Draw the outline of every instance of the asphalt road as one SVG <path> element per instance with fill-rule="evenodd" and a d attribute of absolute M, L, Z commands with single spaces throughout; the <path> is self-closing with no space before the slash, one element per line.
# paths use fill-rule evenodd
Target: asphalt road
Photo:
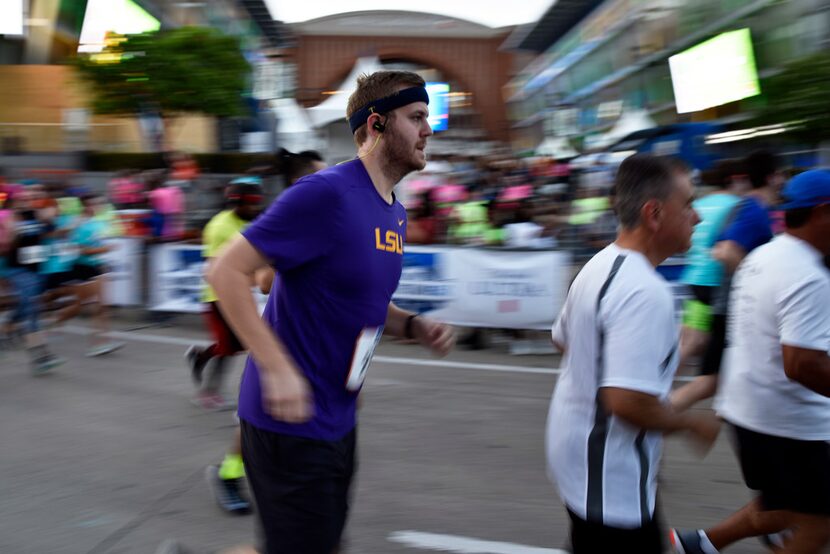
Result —
<path fill-rule="evenodd" d="M 227 517 L 214 503 L 203 477 L 205 465 L 219 461 L 235 430 L 232 412 L 206 412 L 188 402 L 193 392 L 182 358 L 187 343 L 207 338 L 198 325 L 184 324 L 123 332 L 127 347 L 106 358 L 85 359 L 82 323 L 55 336 L 54 349 L 71 360 L 48 376 L 36 378 L 29 375 L 22 351 L 5 352 L 0 359 L 0 552 L 5 554 L 120 553 L 153 553 L 162 540 L 175 537 L 200 553 L 254 540 L 255 517 Z M 567 516 L 546 476 L 543 445 L 546 414 L 559 360 L 553 356 L 508 356 L 502 347 L 478 352 L 456 351 L 446 362 L 433 360 L 415 346 L 383 342 L 369 371 L 359 426 L 359 472 L 346 552 L 366 554 L 441 552 L 509 554 L 555 554 L 567 543 Z M 748 500 L 728 438 L 724 436 L 703 462 L 678 439 L 669 439 L 662 473 L 661 504 L 666 521 L 679 527 L 704 527 L 724 517 Z M 736 554 L 762 552 L 758 543 L 750 540 L 727 550 Z M 227 382 L 235 391 L 242 359 Z"/>

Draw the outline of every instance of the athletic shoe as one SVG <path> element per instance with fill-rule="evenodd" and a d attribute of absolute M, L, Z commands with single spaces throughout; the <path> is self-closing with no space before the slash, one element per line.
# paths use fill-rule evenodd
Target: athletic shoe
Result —
<path fill-rule="evenodd" d="M 681 530 L 671 529 L 669 535 L 670 542 L 672 550 L 675 554 L 718 554 L 718 551 L 703 543 L 706 536 L 703 530 L 679 531 Z M 706 543 L 709 542 L 707 538 Z"/>
<path fill-rule="evenodd" d="M 86 353 L 86 357 L 96 357 L 112 353 L 124 347 L 127 344 L 123 342 L 114 342 L 114 341 L 91 347 Z"/>
<path fill-rule="evenodd" d="M 758 539 L 771 550 L 783 549 L 786 543 L 792 536 L 792 532 L 789 528 L 777 533 L 762 535 Z"/>
<path fill-rule="evenodd" d="M 207 364 L 207 361 L 200 361 L 200 355 L 203 351 L 197 346 L 192 344 L 185 353 L 185 358 L 190 368 L 192 380 L 196 386 L 201 386 L 203 370 Z"/>
<path fill-rule="evenodd" d="M 221 395 L 202 391 L 200 391 L 191 399 L 191 403 L 204 409 L 210 411 L 224 411 L 233 409 L 234 405 L 226 401 Z"/>
<path fill-rule="evenodd" d="M 217 502 L 222 509 L 229 513 L 237 515 L 243 515 L 251 512 L 251 503 L 242 494 L 241 489 L 242 479 L 221 479 L 219 476 L 219 470 L 218 466 L 212 465 L 206 468 L 205 476 Z"/>
<path fill-rule="evenodd" d="M 54 368 L 65 363 L 66 359 L 51 354 L 47 354 L 36 359 L 32 360 L 32 372 L 35 376 L 42 375 Z"/>

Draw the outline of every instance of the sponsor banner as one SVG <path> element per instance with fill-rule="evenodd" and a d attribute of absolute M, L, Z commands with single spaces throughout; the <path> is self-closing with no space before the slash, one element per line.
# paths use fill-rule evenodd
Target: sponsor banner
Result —
<path fill-rule="evenodd" d="M 404 251 L 404 269 L 400 284 L 393 298 L 396 303 L 406 309 L 416 310 L 451 324 L 479 327 L 529 329 L 549 329 L 561 309 L 571 277 L 571 258 L 568 253 L 555 251 L 512 251 L 508 250 L 410 246 Z"/>
<path fill-rule="evenodd" d="M 104 297 L 108 305 L 121 306 L 142 306 L 142 295 L 141 284 L 142 280 L 141 263 L 143 240 L 134 238 L 108 238 L 103 242 L 112 248 L 102 256 L 108 269 L 108 273 L 105 281 L 105 293 Z"/>
<path fill-rule="evenodd" d="M 189 313 L 199 313 L 203 311 L 202 293 L 206 285 L 203 276 L 206 262 L 203 257 L 201 245 L 172 243 L 159 245 L 152 249 L 150 255 L 150 310 Z M 261 312 L 268 297 L 257 290 L 254 294 Z"/>
<path fill-rule="evenodd" d="M 392 300 L 402 308 L 427 314 L 447 323 L 463 326 L 546 330 L 550 329 L 561 309 L 575 271 L 570 253 L 546 250 L 512 250 L 465 248 L 441 246 L 408 246 L 404 249 L 402 278 Z M 156 245 L 150 252 L 150 310 L 196 313 L 202 312 L 203 273 L 205 264 L 201 245 L 175 244 Z M 687 294 L 686 287 L 675 280 L 683 259 L 672 259 L 658 269 L 668 277 L 673 287 L 679 308 Z M 137 253 L 128 257 L 136 264 L 133 281 L 123 283 L 121 290 L 137 290 Z M 262 311 L 268 297 L 257 290 L 253 293 Z M 131 239 L 115 239 L 129 242 L 135 249 L 138 242 Z"/>

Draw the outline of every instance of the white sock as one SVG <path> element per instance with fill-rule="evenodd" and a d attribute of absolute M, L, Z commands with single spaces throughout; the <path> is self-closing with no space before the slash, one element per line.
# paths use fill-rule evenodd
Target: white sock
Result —
<path fill-rule="evenodd" d="M 719 554 L 719 552 L 714 546 L 711 542 L 706 534 L 703 530 L 697 530 L 700 538 L 700 545 L 703 551 L 707 554 Z"/>

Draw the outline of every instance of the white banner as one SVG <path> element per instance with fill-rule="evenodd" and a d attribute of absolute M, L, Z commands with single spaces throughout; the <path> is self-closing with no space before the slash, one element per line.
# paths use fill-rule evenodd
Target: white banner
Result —
<path fill-rule="evenodd" d="M 554 251 L 515 251 L 442 247 L 420 247 L 409 246 L 404 253 L 404 269 L 400 285 L 392 299 L 402 307 L 426 313 L 450 324 L 478 327 L 530 329 L 550 329 L 564 301 L 571 276 L 571 259 L 569 253 Z"/>
<path fill-rule="evenodd" d="M 189 313 L 201 313 L 204 309 L 202 294 L 206 285 L 203 277 L 205 262 L 202 253 L 203 245 L 173 243 L 158 245 L 152 249 L 150 255 L 150 310 Z M 268 297 L 256 291 L 255 296 L 261 312 Z"/>
<path fill-rule="evenodd" d="M 142 276 L 141 271 L 141 250 L 143 243 L 143 239 L 137 238 L 111 238 L 104 241 L 106 245 L 113 248 L 102 256 L 110 272 L 106 275 L 105 286 L 106 290 L 104 297 L 107 304 L 117 306 L 138 306 L 142 304 L 141 291 Z"/>

